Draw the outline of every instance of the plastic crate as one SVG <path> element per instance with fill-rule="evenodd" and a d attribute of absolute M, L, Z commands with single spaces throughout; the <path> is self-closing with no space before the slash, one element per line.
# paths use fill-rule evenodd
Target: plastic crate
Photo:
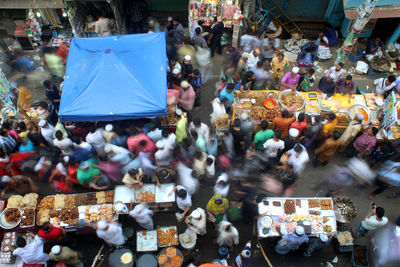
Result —
<path fill-rule="evenodd" d="M 354 267 L 369 267 L 368 256 L 368 247 L 367 245 L 355 244 L 354 245 L 354 249 L 359 246 L 363 246 L 366 247 L 366 259 L 367 265 L 359 265 L 355 264 L 354 255 L 354 251 L 352 252 L 351 261 L 351 266 Z"/>
<path fill-rule="evenodd" d="M 361 59 L 364 55 L 364 53 L 359 49 L 357 49 L 357 55 L 355 55 L 351 53 L 348 54 L 348 58 L 349 58 L 351 62 L 355 62 Z"/>

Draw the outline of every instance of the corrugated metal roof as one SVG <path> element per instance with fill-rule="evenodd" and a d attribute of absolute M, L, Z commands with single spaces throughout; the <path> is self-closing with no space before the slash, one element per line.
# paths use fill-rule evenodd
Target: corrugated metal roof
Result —
<path fill-rule="evenodd" d="M 400 5 L 400 0 L 379 0 L 376 5 L 377 7 L 382 6 Z M 347 0 L 345 3 L 345 8 L 356 8 L 363 4 L 364 0 Z"/>

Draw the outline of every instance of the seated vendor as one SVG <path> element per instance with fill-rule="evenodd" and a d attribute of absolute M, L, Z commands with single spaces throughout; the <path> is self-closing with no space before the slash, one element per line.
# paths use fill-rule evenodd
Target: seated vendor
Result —
<path fill-rule="evenodd" d="M 241 81 L 237 84 L 236 89 L 240 90 L 241 92 L 249 90 L 251 90 L 252 87 L 256 77 L 253 71 L 247 71 Z"/>
<path fill-rule="evenodd" d="M 318 41 L 310 42 L 309 42 L 301 47 L 301 51 L 297 59 L 298 63 L 300 61 L 298 60 L 304 59 L 307 54 L 310 54 L 313 63 L 316 58 L 318 49 L 319 44 L 320 46 L 320 41 L 316 40 Z"/>
<path fill-rule="evenodd" d="M 384 45 L 380 37 L 376 37 L 376 38 L 370 40 L 368 44 L 367 48 L 365 51 L 365 53 L 367 60 L 371 61 L 371 60 L 374 56 L 378 56 L 385 55 Z"/>
<path fill-rule="evenodd" d="M 335 81 L 334 83 L 335 76 L 334 74 L 330 74 L 328 77 L 324 76 L 321 78 L 318 84 L 317 91 L 322 93 L 322 99 L 330 98 L 331 96 L 335 94 L 335 90 L 336 86 Z"/>
<path fill-rule="evenodd" d="M 354 94 L 354 90 L 355 86 L 354 82 L 352 81 L 352 77 L 351 75 L 347 75 L 346 78 L 341 78 L 336 84 L 336 92 L 343 94 L 349 94 L 349 104 L 351 101 L 352 95 Z"/>
<path fill-rule="evenodd" d="M 328 23 L 325 27 L 325 29 L 322 34 L 322 35 L 328 39 L 328 44 L 330 47 L 336 45 L 338 41 L 338 36 L 337 32 L 333 29 L 331 25 Z"/>
<path fill-rule="evenodd" d="M 296 89 L 299 83 L 300 77 L 299 73 L 298 75 L 299 69 L 298 67 L 293 67 L 291 72 L 286 73 L 282 78 L 281 81 L 281 85 L 280 90 L 282 91 L 287 89 L 291 89 L 292 91 L 296 91 Z"/>
<path fill-rule="evenodd" d="M 136 188 L 141 188 L 143 185 L 142 179 L 143 179 L 144 174 L 141 168 L 135 168 L 137 169 L 132 169 L 127 172 L 129 173 L 126 173 L 122 180 L 123 183 L 134 191 L 136 191 Z"/>
<path fill-rule="evenodd" d="M 153 176 L 152 177 L 152 182 L 156 182 L 157 186 L 161 188 L 161 184 L 168 183 L 174 183 L 176 178 L 176 173 L 173 169 L 161 167 L 156 169 Z"/>

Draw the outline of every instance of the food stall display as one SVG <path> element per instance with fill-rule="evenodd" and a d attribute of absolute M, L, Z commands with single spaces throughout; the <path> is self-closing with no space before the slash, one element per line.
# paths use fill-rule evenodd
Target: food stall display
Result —
<path fill-rule="evenodd" d="M 0 226 L 5 229 L 11 229 L 19 225 L 21 221 L 21 212 L 18 208 L 12 207 L 8 207 L 1 213 L 0 218 Z"/>
<path fill-rule="evenodd" d="M 183 256 L 182 252 L 174 247 L 169 247 L 162 249 L 158 256 L 158 262 L 160 267 L 174 266 L 178 267 L 182 265 L 183 261 Z"/>
<path fill-rule="evenodd" d="M 239 11 L 239 8 L 237 4 L 238 1 L 220 0 L 191 0 L 189 4 L 189 15 L 191 19 L 191 22 L 199 21 L 200 20 L 204 20 L 204 26 L 211 26 L 214 17 L 224 18 L 224 27 L 233 27 L 234 23 L 234 16 L 237 11 Z"/>
<path fill-rule="evenodd" d="M 153 184 L 143 184 L 143 186 L 139 188 L 136 189 L 135 196 L 135 202 L 138 203 L 151 203 L 155 202 L 155 187 L 157 187 Z"/>
<path fill-rule="evenodd" d="M 293 90 L 288 89 L 283 91 L 279 94 L 278 100 L 284 110 L 290 107 L 296 103 L 297 105 L 296 109 L 294 110 L 298 111 L 303 110 L 305 105 L 305 100 L 303 95 L 296 91 L 296 92 L 291 91 Z"/>
<path fill-rule="evenodd" d="M 138 231 L 136 240 L 137 242 L 137 249 L 135 249 L 139 252 L 143 252 L 156 251 L 158 250 L 157 241 L 157 230 L 146 230 L 142 231 Z"/>
<path fill-rule="evenodd" d="M 323 233 L 330 234 L 336 231 L 336 220 L 332 198 L 288 198 L 270 197 L 266 198 L 258 204 L 258 208 L 259 214 L 266 214 L 257 220 L 258 233 L 258 237 L 262 238 L 274 236 L 278 236 L 277 227 L 280 226 L 282 234 L 286 234 L 291 233 L 295 230 L 296 226 L 300 225 L 304 227 L 306 234 L 313 236 Z"/>
<path fill-rule="evenodd" d="M 24 207 L 31 208 L 36 208 L 38 196 L 38 194 L 34 193 L 29 193 L 22 197 L 23 196 L 17 195 L 13 195 L 8 199 L 7 203 L 7 207 L 11 207 L 24 208 Z"/>
<path fill-rule="evenodd" d="M 165 227 L 159 227 L 157 230 L 157 234 L 158 246 L 161 247 L 177 246 L 178 244 L 178 240 L 177 227 L 175 226 L 167 226 Z"/>

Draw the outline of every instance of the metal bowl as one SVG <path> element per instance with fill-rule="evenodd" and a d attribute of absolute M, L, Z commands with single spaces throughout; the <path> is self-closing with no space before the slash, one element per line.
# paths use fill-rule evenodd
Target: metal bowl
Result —
<path fill-rule="evenodd" d="M 352 120 L 356 114 L 357 114 L 359 109 L 361 109 L 367 114 L 368 118 L 366 121 L 364 117 L 362 124 L 368 124 L 372 121 L 371 120 L 372 115 L 370 111 L 366 106 L 359 104 L 354 104 L 349 108 L 348 115 L 350 120 Z"/>
<path fill-rule="evenodd" d="M 19 225 L 19 224 L 21 221 L 21 214 L 22 214 L 21 210 L 15 207 L 8 207 L 1 213 L 0 218 L 0 226 L 4 229 L 12 229 Z M 17 222 L 13 223 L 7 222 L 6 218 L 5 217 L 5 213 L 8 209 L 12 209 L 11 208 L 15 209 L 14 208 L 19 210 L 20 214 L 20 216 Z"/>
<path fill-rule="evenodd" d="M 279 94 L 278 99 L 281 106 L 285 109 L 289 108 L 288 107 L 282 103 L 282 97 L 290 93 L 292 93 L 294 92 L 290 89 L 286 89 Z M 297 91 L 295 92 L 296 96 L 298 96 L 302 98 L 303 102 L 302 106 L 298 106 L 295 111 L 299 111 L 304 109 L 305 104 L 305 100 L 303 96 L 298 92 Z"/>
<path fill-rule="evenodd" d="M 271 228 L 274 222 L 273 218 L 269 215 L 266 215 L 262 217 L 260 221 L 261 225 L 265 228 Z"/>

